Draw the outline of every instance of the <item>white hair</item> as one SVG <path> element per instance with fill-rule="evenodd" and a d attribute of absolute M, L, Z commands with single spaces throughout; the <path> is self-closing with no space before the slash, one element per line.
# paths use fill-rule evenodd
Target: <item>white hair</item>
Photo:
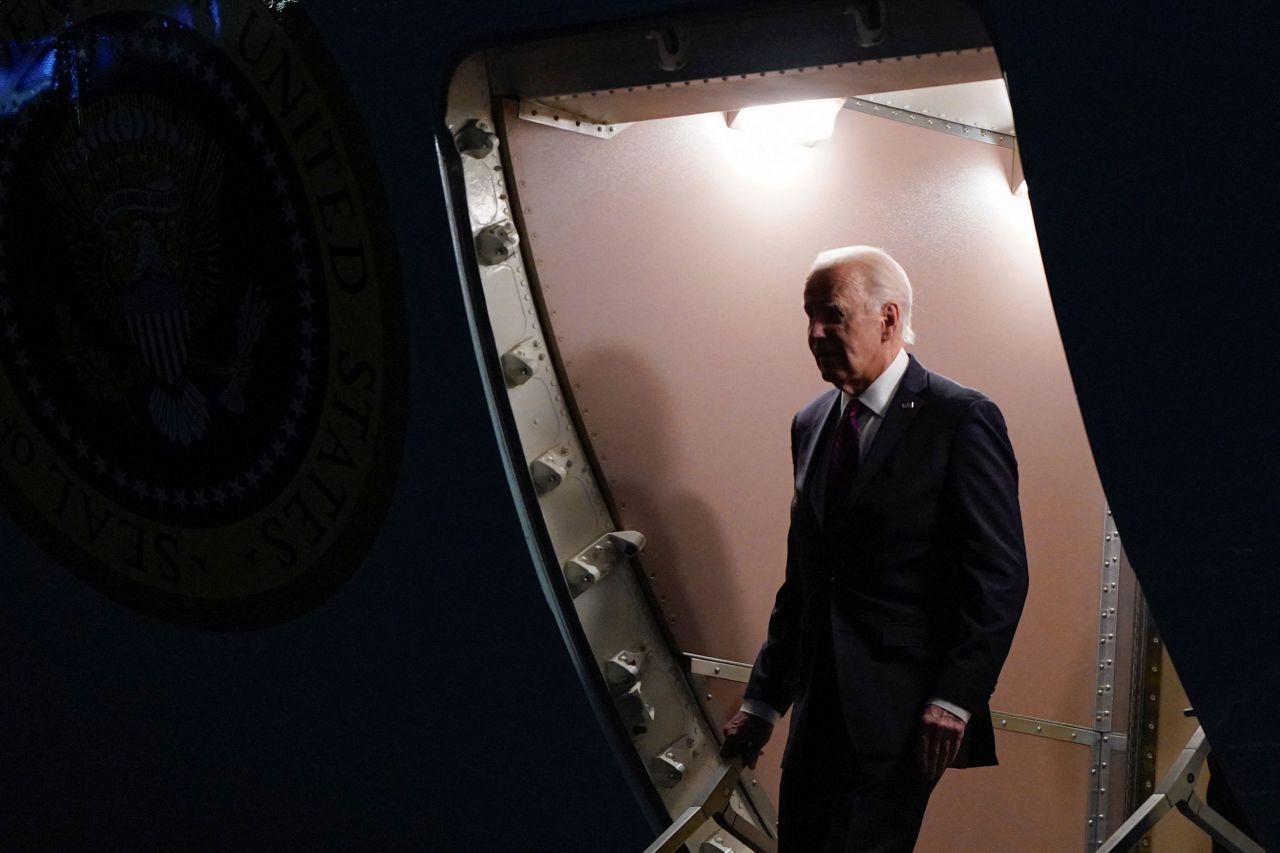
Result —
<path fill-rule="evenodd" d="M 903 343 L 913 344 L 917 338 L 911 323 L 913 298 L 912 287 L 906 274 L 901 265 L 882 249 L 863 244 L 821 251 L 815 259 L 809 277 L 820 271 L 837 270 L 852 267 L 857 269 L 869 310 L 879 312 L 888 302 L 897 304 L 900 312 Z"/>

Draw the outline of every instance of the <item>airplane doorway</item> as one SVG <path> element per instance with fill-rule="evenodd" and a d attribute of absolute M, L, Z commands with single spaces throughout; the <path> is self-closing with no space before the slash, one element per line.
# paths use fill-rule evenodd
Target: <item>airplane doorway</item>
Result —
<path fill-rule="evenodd" d="M 931 368 L 985 391 L 1003 407 L 1019 459 L 1032 591 L 1017 639 L 994 699 L 1001 767 L 948 773 L 931 803 L 919 850 L 1092 850 L 1121 822 L 1162 768 L 1160 695 L 1174 690 L 1108 512 L 1083 429 L 1040 262 L 1030 204 L 1020 194 L 1015 129 L 911 104 L 914 96 L 970 98 L 1002 87 L 993 52 L 980 46 L 842 63 L 760 68 L 749 74 L 600 88 L 566 85 L 552 68 L 527 92 L 518 85 L 520 62 L 497 54 L 461 67 L 450 103 L 482 278 L 477 307 L 503 425 L 514 432 L 514 478 L 547 553 L 549 598 L 578 620 L 566 632 L 584 659 L 584 678 L 611 697 L 615 722 L 672 818 L 691 805 L 715 773 L 717 724 L 736 708 L 742 686 L 679 655 L 750 662 L 759 644 L 783 565 L 790 480 L 787 425 L 793 412 L 823 389 L 803 342 L 800 283 L 816 251 L 856 241 L 883 246 L 904 264 L 916 287 L 919 358 Z M 757 145 L 727 125 L 725 113 L 756 103 L 844 96 L 831 138 L 812 146 Z M 732 808 L 768 832 L 782 744 L 775 742 L 757 774 L 744 778 Z M 653 39 L 661 72 L 691 37 L 675 28 Z M 1208 849 L 1192 837 L 1159 843 L 1162 850 Z"/>

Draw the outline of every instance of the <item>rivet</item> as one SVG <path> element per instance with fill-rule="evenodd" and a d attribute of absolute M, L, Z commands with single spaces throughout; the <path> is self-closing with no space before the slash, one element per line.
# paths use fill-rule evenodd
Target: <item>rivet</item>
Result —
<path fill-rule="evenodd" d="M 714 673 L 718 675 L 721 671 L 721 667 L 717 666 L 714 667 Z"/>

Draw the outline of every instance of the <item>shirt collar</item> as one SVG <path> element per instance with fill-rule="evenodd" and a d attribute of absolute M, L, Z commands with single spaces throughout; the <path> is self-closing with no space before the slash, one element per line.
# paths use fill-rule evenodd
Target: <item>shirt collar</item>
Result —
<path fill-rule="evenodd" d="M 900 347 L 895 357 L 877 379 L 858 396 L 860 403 L 867 409 L 882 418 L 889 404 L 897 390 L 909 364 L 909 359 L 905 349 Z M 842 411 L 846 410 L 852 396 L 842 390 Z"/>

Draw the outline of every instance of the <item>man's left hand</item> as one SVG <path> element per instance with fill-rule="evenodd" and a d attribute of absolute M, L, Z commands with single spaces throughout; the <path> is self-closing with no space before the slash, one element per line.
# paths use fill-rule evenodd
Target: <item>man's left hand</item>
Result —
<path fill-rule="evenodd" d="M 965 722 L 958 716 L 936 705 L 931 704 L 926 706 L 921 719 L 919 738 L 917 745 L 917 756 L 922 773 L 930 780 L 937 781 L 946 769 L 956 759 L 965 731 Z"/>

